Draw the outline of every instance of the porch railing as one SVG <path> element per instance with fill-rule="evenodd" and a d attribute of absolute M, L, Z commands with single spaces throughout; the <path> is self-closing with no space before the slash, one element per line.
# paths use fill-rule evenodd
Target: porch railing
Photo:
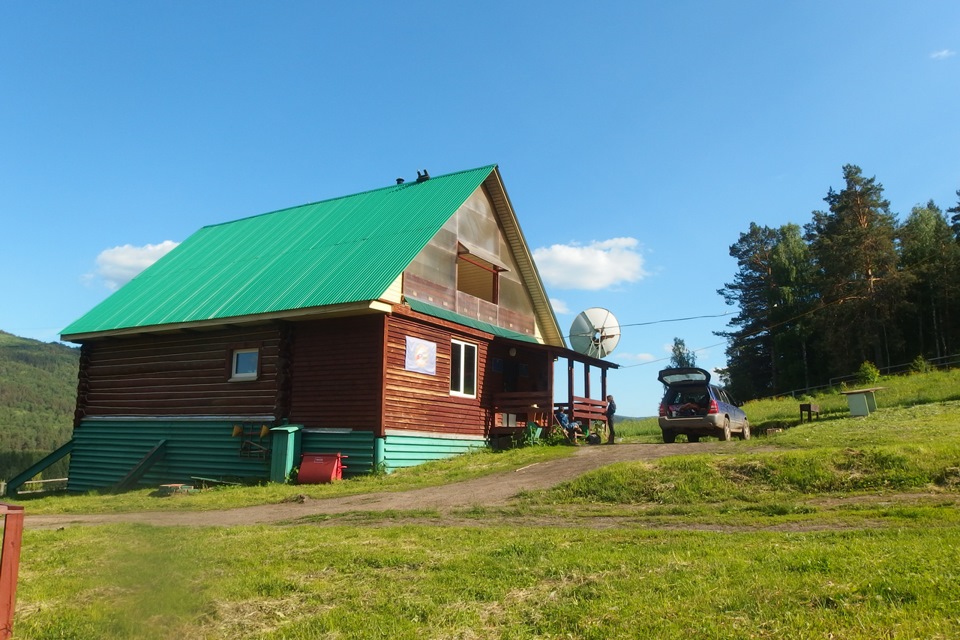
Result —
<path fill-rule="evenodd" d="M 556 408 L 568 414 L 572 420 L 588 424 L 595 421 L 607 422 L 606 412 L 608 403 L 604 400 L 573 396 L 572 401 L 572 412 L 571 409 L 571 403 L 557 403 Z"/>
<path fill-rule="evenodd" d="M 553 420 L 552 414 L 556 411 L 563 411 L 573 420 L 587 424 L 594 421 L 607 422 L 606 412 L 608 403 L 604 400 L 573 396 L 572 401 L 572 412 L 570 402 L 554 403 L 552 397 L 548 392 L 539 392 L 503 392 L 494 394 L 494 413 L 512 414 L 517 415 L 517 421 L 536 422 L 541 426 L 549 426 Z"/>
<path fill-rule="evenodd" d="M 547 392 L 537 391 L 535 392 L 502 392 L 494 394 L 493 401 L 493 412 L 500 414 L 512 414 L 517 416 L 517 420 L 527 423 L 535 422 L 541 426 L 549 426 L 553 409 L 553 397 Z"/>

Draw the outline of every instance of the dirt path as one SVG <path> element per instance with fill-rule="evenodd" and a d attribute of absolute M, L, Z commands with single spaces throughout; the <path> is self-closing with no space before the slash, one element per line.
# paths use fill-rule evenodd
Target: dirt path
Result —
<path fill-rule="evenodd" d="M 613 446 L 582 446 L 569 458 L 532 464 L 518 469 L 452 484 L 400 492 L 384 492 L 325 499 L 307 499 L 301 503 L 294 502 L 262 505 L 220 511 L 172 512 L 143 512 L 116 514 L 26 516 L 24 527 L 34 529 L 61 527 L 69 525 L 91 525 L 113 523 L 139 523 L 163 526 L 223 526 L 273 523 L 299 519 L 307 516 L 341 514 L 349 512 L 372 512 L 418 510 L 434 510 L 443 513 L 456 509 L 504 506 L 520 491 L 548 488 L 599 467 L 622 461 L 651 460 L 672 455 L 698 453 L 732 453 L 737 450 L 726 443 L 712 442 L 708 443 L 652 444 L 620 444 Z"/>

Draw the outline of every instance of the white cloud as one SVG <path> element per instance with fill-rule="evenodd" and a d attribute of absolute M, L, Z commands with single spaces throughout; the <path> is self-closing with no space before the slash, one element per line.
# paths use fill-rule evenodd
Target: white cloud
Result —
<path fill-rule="evenodd" d="M 625 237 L 592 242 L 586 246 L 574 243 L 564 245 L 558 244 L 534 250 L 533 255 L 538 268 L 546 283 L 551 286 L 562 289 L 600 290 L 624 283 L 637 281 L 648 274 L 643 267 L 643 257 L 637 250 L 639 243 L 635 238 Z"/>
<path fill-rule="evenodd" d="M 955 51 L 947 49 L 942 49 L 944 50 L 936 51 L 929 56 L 933 59 L 945 59 L 956 55 Z"/>
<path fill-rule="evenodd" d="M 87 274 L 84 279 L 89 280 L 98 275 L 110 290 L 116 290 L 177 246 L 177 242 L 167 240 L 157 244 L 149 244 L 138 247 L 127 244 L 104 250 L 97 256 L 96 261 L 97 266 L 94 274 Z"/>
<path fill-rule="evenodd" d="M 571 312 L 566 302 L 560 299 L 550 298 L 550 303 L 555 313 L 560 314 L 566 314 Z"/>

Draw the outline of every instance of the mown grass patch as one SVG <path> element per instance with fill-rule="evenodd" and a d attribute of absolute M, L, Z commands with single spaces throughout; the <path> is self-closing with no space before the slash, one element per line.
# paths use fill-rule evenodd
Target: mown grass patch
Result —
<path fill-rule="evenodd" d="M 691 637 L 754 637 L 763 638 L 840 637 L 856 639 L 883 637 L 953 637 L 960 614 L 960 551 L 942 541 L 958 534 L 956 522 L 941 530 L 899 527 L 865 531 L 786 533 L 617 529 L 389 526 L 377 528 L 335 527 L 245 527 L 180 530 L 127 525 L 27 533 L 20 589 L 16 638 L 158 638 L 539 638 Z"/>

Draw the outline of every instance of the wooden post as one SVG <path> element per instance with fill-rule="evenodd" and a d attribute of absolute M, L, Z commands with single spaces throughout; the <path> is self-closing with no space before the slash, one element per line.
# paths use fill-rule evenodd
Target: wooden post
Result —
<path fill-rule="evenodd" d="M 0 640 L 8 640 L 12 638 L 15 607 L 15 603 L 23 525 L 23 506 L 0 504 L 0 515 L 5 516 L 2 546 L 0 549 Z"/>

